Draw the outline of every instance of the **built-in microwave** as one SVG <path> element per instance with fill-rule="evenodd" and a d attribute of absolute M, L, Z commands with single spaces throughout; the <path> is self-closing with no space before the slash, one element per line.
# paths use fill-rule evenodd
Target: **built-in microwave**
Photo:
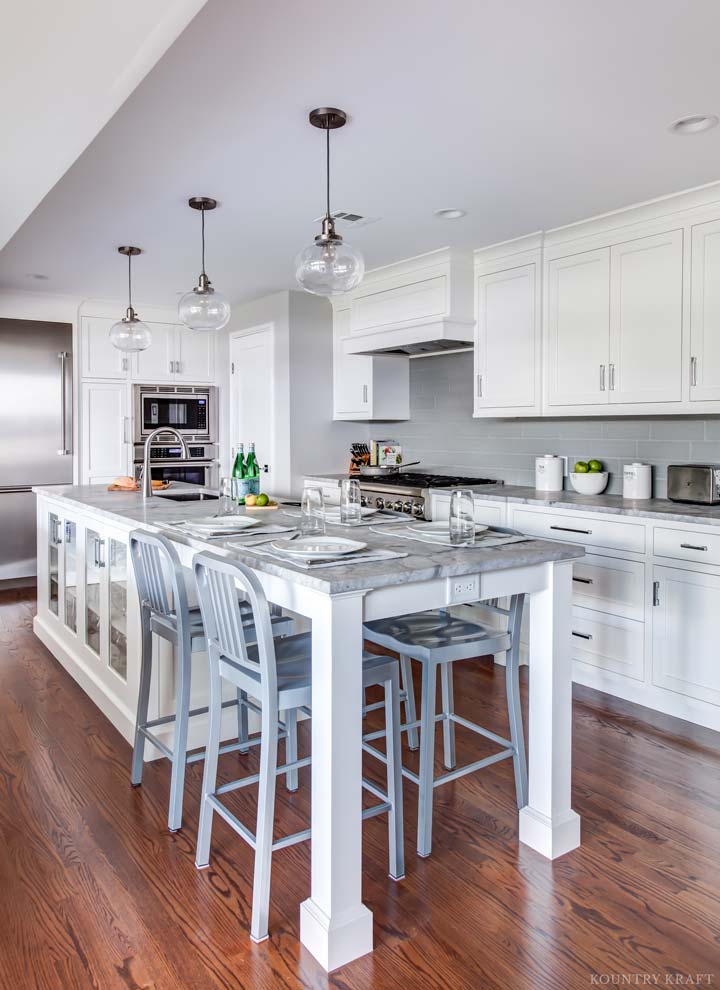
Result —
<path fill-rule="evenodd" d="M 155 429 L 172 428 L 186 438 L 208 442 L 217 442 L 217 389 L 212 386 L 148 385 L 134 385 L 134 443 L 142 443 Z"/>

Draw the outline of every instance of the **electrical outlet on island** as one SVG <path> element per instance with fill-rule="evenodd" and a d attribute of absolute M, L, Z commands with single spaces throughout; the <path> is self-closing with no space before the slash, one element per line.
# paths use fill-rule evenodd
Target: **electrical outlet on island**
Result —
<path fill-rule="evenodd" d="M 451 577 L 447 579 L 448 589 L 448 604 L 455 604 L 473 602 L 478 602 L 480 595 L 480 575 L 471 575 L 456 577 Z"/>

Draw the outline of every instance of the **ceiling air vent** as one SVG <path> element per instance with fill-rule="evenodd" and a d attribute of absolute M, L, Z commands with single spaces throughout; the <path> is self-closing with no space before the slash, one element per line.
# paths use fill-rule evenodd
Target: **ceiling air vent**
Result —
<path fill-rule="evenodd" d="M 381 217 L 366 217 L 355 212 L 343 211 L 336 211 L 332 213 L 333 219 L 342 224 L 355 228 L 363 227 L 378 221 Z M 320 223 L 325 218 L 322 216 L 314 218 L 313 223 Z"/>

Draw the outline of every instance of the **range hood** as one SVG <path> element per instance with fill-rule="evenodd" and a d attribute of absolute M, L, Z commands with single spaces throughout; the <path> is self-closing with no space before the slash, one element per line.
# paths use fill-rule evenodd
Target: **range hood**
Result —
<path fill-rule="evenodd" d="M 473 348 L 475 323 L 474 312 L 473 260 L 471 253 L 449 248 L 442 249 L 368 272 L 362 284 L 336 305 L 346 313 L 343 346 L 347 355 L 398 354 L 408 356 L 425 356 L 457 350 L 469 350 Z"/>
<path fill-rule="evenodd" d="M 474 342 L 474 321 L 454 321 L 441 318 L 437 320 L 424 320 L 391 327 L 383 327 L 368 333 L 355 333 L 347 340 L 345 346 L 347 354 L 403 354 L 411 356 L 425 356 L 459 350 L 471 350 Z"/>

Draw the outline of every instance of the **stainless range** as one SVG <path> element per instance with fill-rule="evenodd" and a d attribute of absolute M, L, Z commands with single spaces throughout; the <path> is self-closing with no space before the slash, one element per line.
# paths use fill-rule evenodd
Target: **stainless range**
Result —
<path fill-rule="evenodd" d="M 360 477 L 361 503 L 363 507 L 383 508 L 406 513 L 418 518 L 430 519 L 430 489 L 442 489 L 471 488 L 483 486 L 502 485 L 502 481 L 483 478 L 432 474 L 417 472 L 401 472 L 387 476 Z"/>

